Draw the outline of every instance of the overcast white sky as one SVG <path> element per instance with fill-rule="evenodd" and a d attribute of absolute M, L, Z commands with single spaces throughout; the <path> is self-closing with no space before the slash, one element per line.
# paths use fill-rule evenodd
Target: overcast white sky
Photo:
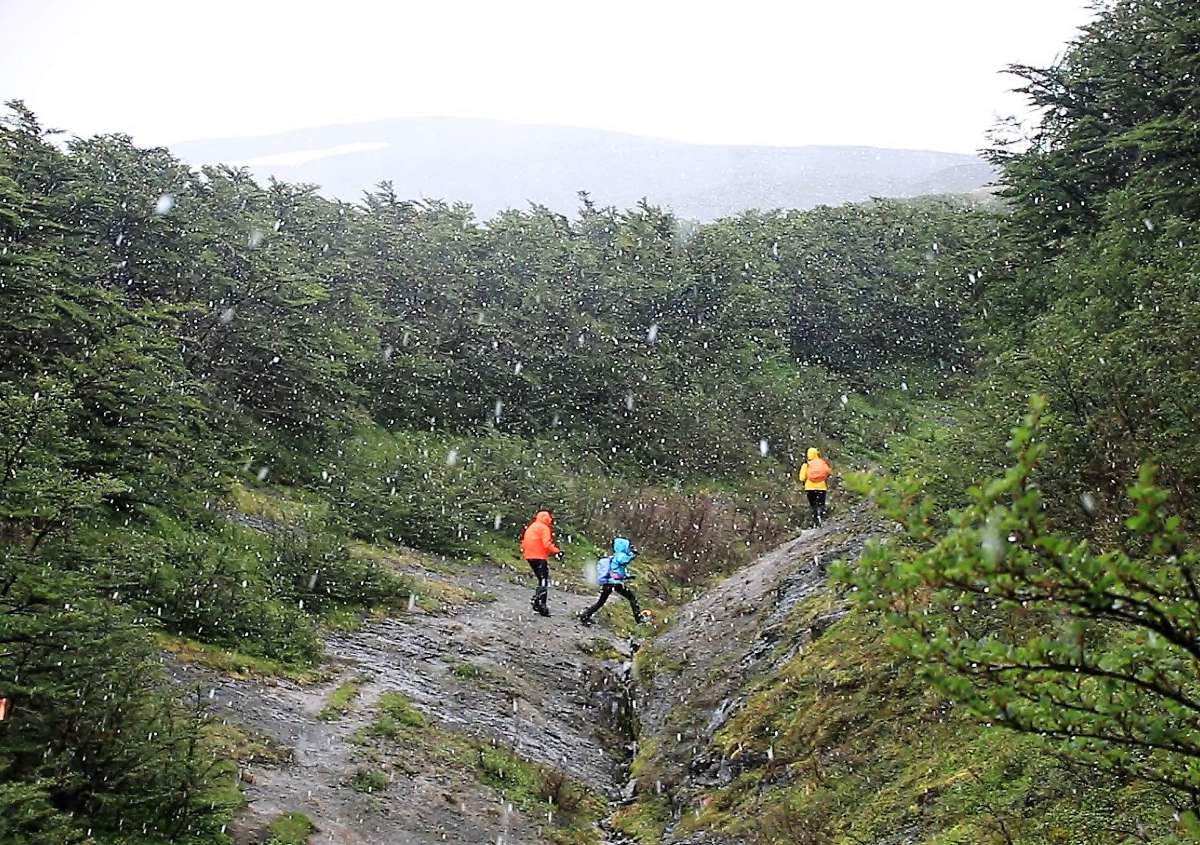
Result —
<path fill-rule="evenodd" d="M 404 116 L 465 116 L 596 127 L 705 143 L 860 144 L 968 152 L 980 148 L 996 117 L 1022 109 L 1000 69 L 1010 62 L 1049 64 L 1089 16 L 1087 0 L 733 0 L 722 2 L 659 0 L 419 0 L 330 0 L 0 0 L 0 99 L 22 98 L 49 124 L 77 134 L 123 130 L 145 145 Z"/>

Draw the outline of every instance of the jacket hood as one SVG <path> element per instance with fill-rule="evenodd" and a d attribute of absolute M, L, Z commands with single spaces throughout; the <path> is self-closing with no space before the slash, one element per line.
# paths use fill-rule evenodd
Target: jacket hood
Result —
<path fill-rule="evenodd" d="M 621 537 L 616 537 L 613 542 L 613 549 L 615 553 L 622 554 L 627 554 L 630 550 L 630 542 L 628 539 Z"/>
<path fill-rule="evenodd" d="M 814 447 L 808 447 L 806 455 L 808 460 L 813 460 L 821 457 L 818 449 Z"/>
<path fill-rule="evenodd" d="M 552 514 L 548 511 L 540 511 L 536 514 L 535 521 L 549 526 L 552 524 Z"/>

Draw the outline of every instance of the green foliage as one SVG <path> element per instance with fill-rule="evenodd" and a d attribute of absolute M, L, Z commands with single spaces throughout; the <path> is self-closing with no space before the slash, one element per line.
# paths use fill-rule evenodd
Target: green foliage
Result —
<path fill-rule="evenodd" d="M 337 487 L 330 496 L 343 513 L 353 514 L 353 527 L 364 539 L 406 542 L 432 551 L 462 554 L 474 548 L 480 538 L 500 520 L 505 525 L 523 524 L 538 510 L 550 506 L 561 518 L 568 517 L 564 481 L 568 469 L 562 458 L 557 460 L 516 438 L 494 435 L 463 440 L 415 432 L 391 433 L 375 428 L 362 428 L 344 444 L 344 480 L 334 477 Z"/>
<path fill-rule="evenodd" d="M 374 737 L 383 737 L 393 740 L 400 740 L 411 732 L 425 728 L 427 723 L 424 717 L 402 693 L 388 692 L 381 696 L 378 705 L 378 716 L 366 729 L 366 735 Z"/>
<path fill-rule="evenodd" d="M 262 185 L 226 166 L 192 170 L 161 149 L 139 149 L 124 135 L 56 142 L 20 102 L 0 124 L 0 598 L 0 668 L 22 679 L 14 697 L 24 734 L 0 732 L 4 819 L 27 835 L 71 841 L 80 831 L 216 841 L 225 809 L 211 801 L 207 765 L 158 689 L 151 643 L 166 642 L 239 671 L 304 670 L 321 654 L 315 621 L 369 610 L 399 611 L 413 594 L 426 611 L 472 595 L 433 595 L 385 555 L 355 553 L 349 537 L 459 555 L 515 556 L 516 534 L 538 508 L 554 508 L 560 533 L 633 533 L 656 558 L 653 593 L 717 572 L 785 536 L 795 519 L 791 472 L 808 445 L 841 445 L 892 470 L 916 465 L 936 502 L 905 518 L 919 544 L 896 553 L 895 566 L 940 563 L 957 578 L 982 566 L 996 582 L 970 619 L 939 605 L 926 624 L 962 625 L 976 637 L 909 639 L 906 648 L 979 713 L 1030 729 L 1076 731 L 1068 745 L 1085 758 L 1192 789 L 1194 776 L 1175 762 L 1191 735 L 1187 653 L 1160 630 L 1143 645 L 1094 593 L 1099 583 L 1190 637 L 1190 596 L 1178 590 L 1180 568 L 1195 561 L 1184 525 L 1161 516 L 1165 495 L 1184 517 L 1198 512 L 1197 274 L 1197 16 L 1187 0 L 1115 0 L 1052 70 L 1020 69 L 1045 117 L 1027 150 L 998 153 L 1012 218 L 956 201 L 877 202 L 804 212 L 754 213 L 693 228 L 646 204 L 623 212 L 583 199 L 573 220 L 537 207 L 478 222 L 466 206 L 401 200 L 384 184 L 355 206 L 323 200 L 311 186 Z M 1053 417 L 1040 432 L 1041 474 L 964 499 L 963 490 L 999 471 L 1007 433 L 1032 391 L 1046 395 Z M 995 563 L 970 546 L 991 524 L 1039 538 Z M 790 809 L 831 820 L 840 805 L 818 784 L 812 804 L 789 796 L 772 823 L 787 831 Z M 1104 720 L 1115 702 L 1134 708 L 1128 732 L 1151 747 L 1120 751 Z M 1029 659 L 1037 672 L 999 671 L 996 686 L 972 676 L 966 659 Z M 1136 521 L 1123 529 L 1122 492 L 1153 459 L 1159 485 L 1136 483 Z M 246 492 L 255 483 L 292 486 L 304 507 L 293 509 Z M 939 603 L 950 581 L 926 584 L 917 569 L 893 586 Z M 386 706 L 387 732 L 411 738 L 425 728 Z M 1049 699 L 1103 712 L 1057 724 Z M 81 707 L 100 701 L 102 733 L 80 734 Z M 876 560 L 859 575 L 880 587 L 897 574 Z M 651 832 L 665 813 L 656 803 L 638 824 Z M 942 538 L 941 508 L 965 505 Z M 644 649 L 640 672 L 670 671 Z M 1060 670 L 1092 658 L 1102 675 Z M 515 794 L 537 793 L 536 778 L 506 785 Z M 573 565 L 597 550 L 572 542 Z M 1044 580 L 1050 560 L 1071 577 Z"/>
<path fill-rule="evenodd" d="M 1186 0 L 1114 0 L 1106 5 L 1056 65 L 1046 69 L 1019 66 L 1012 68 L 1026 82 L 1022 90 L 1044 115 L 1028 149 L 1013 153 L 1001 147 L 996 159 L 1005 166 L 1004 182 L 1030 246 L 1053 250 L 1073 235 L 1098 230 L 1110 195 L 1127 188 L 1142 206 L 1195 219 L 1200 210 L 1195 191 L 1200 153 L 1193 123 L 1200 90 L 1196 47 L 1200 35 L 1194 5 Z"/>
<path fill-rule="evenodd" d="M 149 836 L 178 841 L 207 841 L 216 836 L 231 811 L 221 784 L 234 776 L 210 751 L 202 735 L 207 718 L 199 699 L 184 713 L 159 690 L 159 667 L 140 622 L 128 613 L 92 597 L 86 581 L 8 556 L 0 596 L 0 667 L 13 708 L 12 717 L 0 725 L 0 767 L 6 783 L 5 799 L 17 802 L 2 815 L 34 839 L 70 829 L 67 841 L 89 827 L 114 833 L 129 825 Z"/>
<path fill-rule="evenodd" d="M 842 572 L 864 605 L 883 616 L 897 646 L 918 663 L 925 678 L 979 719 L 1034 736 L 1069 759 L 1140 780 L 1184 808 L 1196 809 L 1197 782 L 1195 683 L 1197 597 L 1192 583 L 1197 551 L 1188 523 L 1198 512 L 1196 349 L 1198 224 L 1195 118 L 1200 88 L 1195 71 L 1200 20 L 1190 2 L 1120 0 L 1106 5 L 1056 66 L 1048 69 L 1015 68 L 1044 117 L 1026 148 L 996 151 L 1013 214 L 1006 232 L 1011 257 L 986 269 L 977 312 L 968 321 L 969 341 L 981 351 L 978 372 L 961 399 L 942 406 L 936 420 L 912 425 L 883 458 L 893 471 L 915 470 L 920 477 L 864 484 L 886 514 L 904 526 L 906 537 L 874 548 L 858 570 Z M 1007 440 L 1030 394 L 1038 394 L 1033 416 Z M 1016 466 L 1007 467 L 1002 456 L 1013 450 Z"/>
<path fill-rule="evenodd" d="M 315 831 L 315 827 L 310 819 L 302 812 L 292 811 L 281 815 L 272 820 L 268 827 L 269 838 L 267 845 L 305 845 L 310 835 Z"/>
<path fill-rule="evenodd" d="M 1118 0 L 1106 5 L 1056 65 L 1047 69 L 1016 67 L 1032 103 L 1045 114 L 1028 144 L 995 153 L 1014 215 L 1006 236 L 1020 251 L 1020 259 L 989 271 L 972 326 L 975 341 L 984 351 L 981 372 L 947 462 L 980 469 L 976 482 L 996 472 L 1007 431 L 1017 422 L 1027 396 L 1038 392 L 1048 399 L 1056 424 L 1044 433 L 1049 457 L 1041 480 L 1049 508 L 1087 534 L 1110 535 L 1119 525 L 1124 490 L 1136 478 L 1138 465 L 1151 460 L 1159 467 L 1159 481 L 1174 493 L 1182 513 L 1194 513 L 1200 479 L 1196 381 L 1197 257 L 1200 246 L 1200 194 L 1196 191 L 1197 141 L 1193 128 L 1200 99 L 1196 70 L 1198 26 L 1194 5 L 1184 0 Z M 1096 517 L 1088 524 L 1077 505 L 1081 496 L 1095 502 Z"/>
<path fill-rule="evenodd" d="M 309 612 L 320 614 L 338 607 L 362 607 L 397 610 L 404 606 L 413 585 L 394 571 L 388 561 L 353 553 L 345 539 L 344 530 L 329 521 L 310 518 L 306 521 L 294 521 L 273 526 L 268 531 L 267 575 L 280 598 Z"/>
<path fill-rule="evenodd" d="M 943 700 L 886 641 L 873 614 L 854 610 L 771 672 L 753 679 L 743 703 L 717 733 L 702 759 L 720 759 L 733 778 L 726 786 L 684 791 L 671 760 L 673 742 L 641 747 L 632 772 L 639 782 L 637 803 L 617 817 L 620 828 L 644 842 L 658 842 L 657 825 L 678 817 L 677 837 L 700 831 L 722 830 L 747 841 L 771 845 L 885 841 L 901 832 L 905 840 L 926 845 L 969 843 L 1051 845 L 1138 841 L 1171 844 L 1177 831 L 1172 807 L 1153 786 L 1064 764 L 1038 737 L 985 728 Z M 828 610 L 829 597 L 816 597 L 798 607 L 787 625 L 799 632 Z M 688 710 L 685 700 L 677 717 L 685 725 L 706 713 Z"/>
<path fill-rule="evenodd" d="M 939 530 L 931 499 L 918 497 L 911 482 L 873 488 L 883 512 L 904 526 L 909 542 L 877 545 L 858 568 L 845 574 L 865 607 L 885 613 L 897 630 L 894 643 L 921 662 L 929 681 L 983 719 L 1054 740 L 1071 756 L 1097 766 L 1117 769 L 1175 789 L 1194 805 L 1200 786 L 1196 744 L 1200 731 L 1200 709 L 1195 702 L 1195 644 L 1200 637 L 1200 596 L 1196 591 L 1197 552 L 1168 508 L 1169 493 L 1155 486 L 1148 468 L 1128 491 L 1135 509 L 1120 547 L 1098 553 L 1085 542 L 1052 530 L 1034 473 L 1047 448 L 1039 440 L 1045 403 L 1038 400 L 1026 425 L 1014 431 L 1012 442 L 1017 462 L 1004 476 L 971 491 L 971 505 L 949 515 L 949 530 Z"/>

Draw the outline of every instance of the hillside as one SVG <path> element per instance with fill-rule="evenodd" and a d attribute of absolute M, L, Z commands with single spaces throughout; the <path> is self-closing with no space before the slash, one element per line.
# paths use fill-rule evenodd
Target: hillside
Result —
<path fill-rule="evenodd" d="M 399 550 L 376 550 L 417 585 L 421 602 L 413 611 L 326 636 L 326 676 L 313 683 L 223 674 L 199 663 L 168 659 L 167 670 L 180 689 L 203 689 L 216 713 L 270 752 L 244 756 L 240 766 L 247 804 L 231 828 L 235 843 L 262 842 L 272 824 L 290 813 L 312 825 L 311 842 L 343 845 L 552 842 L 562 845 L 601 845 L 600 824 L 625 785 L 632 728 L 628 718 L 629 644 L 606 630 L 581 628 L 570 616 L 586 606 L 584 595 L 554 591 L 551 606 L 558 619 L 544 619 L 530 613 L 527 590 L 509 566 L 460 564 Z"/>
<path fill-rule="evenodd" d="M 741 214 L 692 225 L 658 206 L 508 209 L 482 221 L 468 207 L 373 189 L 354 205 L 227 166 L 198 170 L 163 149 L 140 149 L 124 134 L 64 140 L 19 101 L 0 116 L 0 700 L 0 842 L 21 845 L 197 845 L 540 840 L 566 845 L 1162 845 L 1200 840 L 1200 333 L 1200 12 L 1193 0 L 1115 0 L 1054 67 L 1017 69 L 1043 119 L 1020 149 L 1001 155 L 1002 203 L 927 197 Z M 587 577 L 616 535 L 636 542 L 635 590 L 650 616 L 640 625 L 614 600 L 588 630 L 571 616 L 594 590 Z M 552 566 L 551 619 L 531 614 L 531 568 L 519 555 L 521 530 L 546 509 L 563 554 Z M 831 460 L 830 518 L 814 529 L 800 470 L 814 446 Z"/>
<path fill-rule="evenodd" d="M 1172 843 L 1172 807 L 1154 789 L 1120 779 L 1096 781 L 1088 770 L 1069 766 L 1033 738 L 984 729 L 953 708 L 888 648 L 877 618 L 853 612 L 849 594 L 829 586 L 825 570 L 839 560 L 859 567 L 864 545 L 887 535 L 887 525 L 868 509 L 851 507 L 819 530 L 808 531 L 768 552 L 673 612 L 674 625 L 640 650 L 635 661 L 638 751 L 630 767 L 636 782 L 636 800 L 615 812 L 614 825 L 643 845 L 706 845 L 870 843 L 876 845 L 963 843 L 1105 843 L 1122 841 L 1117 830 L 1138 823 L 1141 843 Z"/>
<path fill-rule="evenodd" d="M 627 609 L 609 605 L 594 628 L 583 628 L 573 618 L 591 599 L 587 582 L 571 567 L 557 567 L 549 620 L 530 613 L 527 588 L 510 555 L 482 565 L 450 561 L 402 549 L 358 547 L 357 554 L 377 555 L 409 581 L 420 603 L 405 613 L 326 633 L 323 676 L 299 681 L 217 671 L 186 649 L 165 659 L 168 674 L 184 690 L 199 689 L 239 743 L 239 770 L 247 803 L 230 828 L 235 843 L 259 843 L 291 818 L 306 832 L 300 841 L 354 845 L 399 842 L 426 845 L 444 841 L 581 845 L 711 845 L 857 843 L 972 843 L 1098 843 L 1097 833 L 1136 818 L 1143 842 L 1169 844 L 1172 809 L 1162 796 L 1139 784 L 1097 782 L 1064 764 L 1034 740 L 985 730 L 948 707 L 887 649 L 877 630 L 828 584 L 826 568 L 836 560 L 857 561 L 866 543 L 885 535 L 884 525 L 869 509 L 852 505 L 820 529 L 803 531 L 678 605 L 663 607 L 654 630 L 631 638 Z"/>
<path fill-rule="evenodd" d="M 286 181 L 318 184 L 327 195 L 354 202 L 378 182 L 390 179 L 399 195 L 469 202 L 481 217 L 536 202 L 566 215 L 576 212 L 579 191 L 587 191 L 599 205 L 632 206 L 644 197 L 686 219 L 706 220 L 733 215 L 748 209 L 806 208 L 884 197 L 969 193 L 995 181 L 992 167 L 971 155 L 863 147 L 772 147 L 697 145 L 590 129 L 449 118 L 415 118 L 354 125 L 319 127 L 266 136 L 173 144 L 174 153 L 191 164 L 243 163 L 261 179 L 271 175 Z"/>

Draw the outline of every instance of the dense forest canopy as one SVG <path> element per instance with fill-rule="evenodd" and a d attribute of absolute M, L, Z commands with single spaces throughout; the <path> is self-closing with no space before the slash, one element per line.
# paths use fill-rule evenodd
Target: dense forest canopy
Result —
<path fill-rule="evenodd" d="M 0 838 L 36 841 L 219 842 L 232 806 L 223 759 L 207 739 L 203 707 L 184 708 L 160 690 L 155 652 L 163 636 L 184 636 L 294 666 L 319 657 L 316 620 L 327 607 L 397 603 L 394 575 L 345 553 L 351 538 L 385 539 L 462 556 L 503 540 L 537 507 L 553 506 L 566 524 L 585 531 L 590 497 L 716 488 L 736 513 L 765 511 L 785 525 L 791 473 L 809 444 L 840 446 L 849 464 L 920 476 L 904 496 L 875 493 L 914 538 L 904 554 L 882 553 L 855 575 L 868 612 L 890 612 L 911 655 L 936 666 L 944 693 L 1017 728 L 1072 740 L 1087 759 L 1195 798 L 1200 719 L 1191 697 L 1200 621 L 1189 529 L 1165 514 L 1196 515 L 1200 480 L 1200 219 L 1200 14 L 1188 0 L 1121 0 L 1110 5 L 1052 69 L 1016 68 L 1045 117 L 1027 147 L 998 150 L 1004 207 L 940 198 L 755 213 L 696 226 L 648 203 L 626 210 L 598 207 L 584 194 L 573 218 L 535 207 L 477 220 L 468 206 L 400 198 L 384 183 L 353 205 L 324 199 L 309 185 L 258 184 L 236 167 L 193 168 L 122 136 L 63 139 L 15 101 L 0 127 L 0 690 L 17 704 L 0 735 Z M 225 518 L 229 497 L 257 484 L 288 484 L 310 503 L 303 531 L 258 534 Z M 990 621 L 1035 604 L 1037 625 L 1007 638 L 956 628 L 962 594 L 988 588 Z M 1011 434 L 1035 393 L 1044 397 L 1007 486 L 966 494 L 1004 468 Z M 1139 622 L 1112 605 L 1140 601 L 1162 621 L 1150 648 L 1136 647 Z M 997 559 L 985 550 L 999 524 L 1029 540 L 1028 555 Z M 1021 677 L 993 686 L 975 667 L 1031 664 L 1050 693 Z M 1122 549 L 1119 563 L 1082 554 L 1060 566 L 1067 545 L 1085 540 Z M 1097 666 L 1096 687 L 1061 681 L 1080 666 Z M 1079 644 L 1072 652 L 1055 620 L 1065 604 Z M 1114 721 L 1112 700 L 1145 716 L 1137 723 Z M 898 609 L 891 599 L 911 593 L 933 603 Z M 1071 706 L 1088 712 L 1082 722 L 1060 718 Z M 1134 752 L 1111 750 L 1133 736 Z"/>
<path fill-rule="evenodd" d="M 689 225 L 648 204 L 628 211 L 595 207 L 585 195 L 573 220 L 537 207 L 478 222 L 466 206 L 401 200 L 384 184 L 355 206 L 322 199 L 311 186 L 258 185 L 236 168 L 190 170 L 161 149 L 143 150 L 122 136 L 61 141 L 17 102 L 3 126 L 0 179 L 5 201 L 2 263 L 3 501 L 7 618 L 29 620 L 6 634 L 23 732 L 4 765 L 29 791 L 10 797 L 31 808 L 28 825 L 70 825 L 59 812 L 75 812 L 101 826 L 145 817 L 149 836 L 206 835 L 199 793 L 176 792 L 156 810 L 135 810 L 112 754 L 170 758 L 184 779 L 200 777 L 201 763 L 176 755 L 175 736 L 153 724 L 160 746 L 88 752 L 85 737 L 55 727 L 88 720 L 96 701 L 72 694 L 84 675 L 102 686 L 114 730 L 169 717 L 147 688 L 115 694 L 117 678 L 148 662 L 147 632 L 195 637 L 275 660 L 309 662 L 318 655 L 311 614 L 330 604 L 389 602 L 394 588 L 386 572 L 346 559 L 344 537 L 386 538 L 437 551 L 467 553 L 494 531 L 508 532 L 537 507 L 551 506 L 577 528 L 590 490 L 718 484 L 752 512 L 786 506 L 787 477 L 806 446 L 855 433 L 854 405 L 873 391 L 936 393 L 971 366 L 965 318 L 994 264 L 1000 216 L 956 201 L 883 202 L 802 213 L 753 214 L 704 226 Z M 220 518 L 232 486 L 266 482 L 306 489 L 320 507 L 302 534 L 262 538 Z M 74 630 L 56 606 L 119 622 Z M 61 666 L 63 646 L 79 659 Z"/>

